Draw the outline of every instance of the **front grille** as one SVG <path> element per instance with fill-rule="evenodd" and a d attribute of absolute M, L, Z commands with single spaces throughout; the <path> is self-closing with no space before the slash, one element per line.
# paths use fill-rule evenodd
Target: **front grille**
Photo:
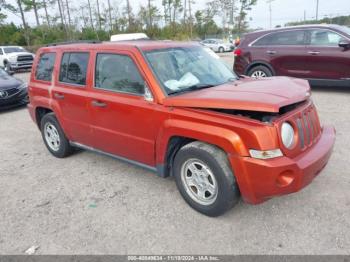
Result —
<path fill-rule="evenodd" d="M 33 56 L 29 55 L 21 55 L 17 57 L 17 61 L 19 62 L 26 61 L 33 61 Z"/>
<path fill-rule="evenodd" d="M 19 89 L 15 88 L 10 88 L 12 89 L 3 90 L 6 91 L 7 95 L 7 98 L 9 98 L 19 93 L 20 91 Z"/>
<path fill-rule="evenodd" d="M 318 117 L 316 109 L 316 108 L 312 105 L 299 114 L 297 116 L 295 120 L 295 123 L 298 129 L 299 141 L 300 148 L 303 149 L 307 147 L 312 145 L 318 138 L 321 132 L 321 128 Z"/>

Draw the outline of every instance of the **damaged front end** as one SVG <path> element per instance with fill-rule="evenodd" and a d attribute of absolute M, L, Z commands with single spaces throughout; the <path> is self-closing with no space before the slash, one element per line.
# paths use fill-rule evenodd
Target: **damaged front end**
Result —
<path fill-rule="evenodd" d="M 231 115 L 244 117 L 266 123 L 271 124 L 275 120 L 289 112 L 290 112 L 307 103 L 306 99 L 305 101 L 300 102 L 285 106 L 280 108 L 279 112 L 276 113 L 272 112 L 268 112 L 254 111 L 246 110 L 224 109 L 211 109 L 213 108 L 205 109 L 212 111 L 226 114 Z"/>

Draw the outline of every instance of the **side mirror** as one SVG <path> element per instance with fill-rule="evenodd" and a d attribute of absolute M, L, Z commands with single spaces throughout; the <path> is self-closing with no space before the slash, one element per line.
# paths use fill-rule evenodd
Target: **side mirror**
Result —
<path fill-rule="evenodd" d="M 153 95 L 152 94 L 146 82 L 145 81 L 144 88 L 144 97 L 145 101 L 152 102 L 154 101 Z"/>
<path fill-rule="evenodd" d="M 348 40 L 341 40 L 339 43 L 339 47 L 341 47 L 345 49 L 349 49 L 350 47 L 350 41 Z"/>

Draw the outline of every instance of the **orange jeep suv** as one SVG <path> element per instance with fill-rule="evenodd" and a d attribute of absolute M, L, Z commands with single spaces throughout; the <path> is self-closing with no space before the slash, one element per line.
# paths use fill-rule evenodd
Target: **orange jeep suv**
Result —
<path fill-rule="evenodd" d="M 178 188 L 185 201 L 196 210 L 209 216 L 221 215 L 236 204 L 240 196 L 248 203 L 257 204 L 273 197 L 298 191 L 310 183 L 326 164 L 331 154 L 336 132 L 333 127 L 321 126 L 315 106 L 310 98 L 310 88 L 307 81 L 285 77 L 258 79 L 237 76 L 216 57 L 211 55 L 198 44 L 156 41 L 125 41 L 125 42 L 62 44 L 41 48 L 36 55 L 29 85 L 30 115 L 41 131 L 46 148 L 56 157 L 63 158 L 72 153 L 74 147 L 100 152 L 156 172 L 161 177 L 174 176 Z"/>

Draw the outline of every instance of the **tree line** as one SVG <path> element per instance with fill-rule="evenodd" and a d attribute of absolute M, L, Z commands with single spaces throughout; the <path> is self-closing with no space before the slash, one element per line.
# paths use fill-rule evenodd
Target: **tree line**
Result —
<path fill-rule="evenodd" d="M 147 0 L 145 4 L 141 4 L 138 8 L 132 5 L 129 0 L 91 0 L 79 0 L 75 2 L 67 0 L 0 0 L 0 44 L 11 44 L 31 46 L 37 46 L 55 42 L 75 40 L 108 40 L 111 34 L 138 32 L 144 32 L 152 38 L 184 40 L 203 38 L 215 35 L 228 35 L 234 33 L 240 34 L 248 29 L 248 13 L 258 0 L 208 0 L 202 9 L 195 9 L 195 0 Z M 11 14 L 17 16 L 21 22 L 20 26 L 12 22 L 6 23 L 6 17 Z M 35 25 L 29 25 L 28 17 L 34 17 Z"/>
<path fill-rule="evenodd" d="M 338 16 L 334 17 L 326 17 L 319 20 L 305 20 L 294 22 L 290 22 L 285 25 L 287 26 L 293 26 L 311 24 L 336 24 L 341 25 L 350 26 L 350 16 Z"/>

